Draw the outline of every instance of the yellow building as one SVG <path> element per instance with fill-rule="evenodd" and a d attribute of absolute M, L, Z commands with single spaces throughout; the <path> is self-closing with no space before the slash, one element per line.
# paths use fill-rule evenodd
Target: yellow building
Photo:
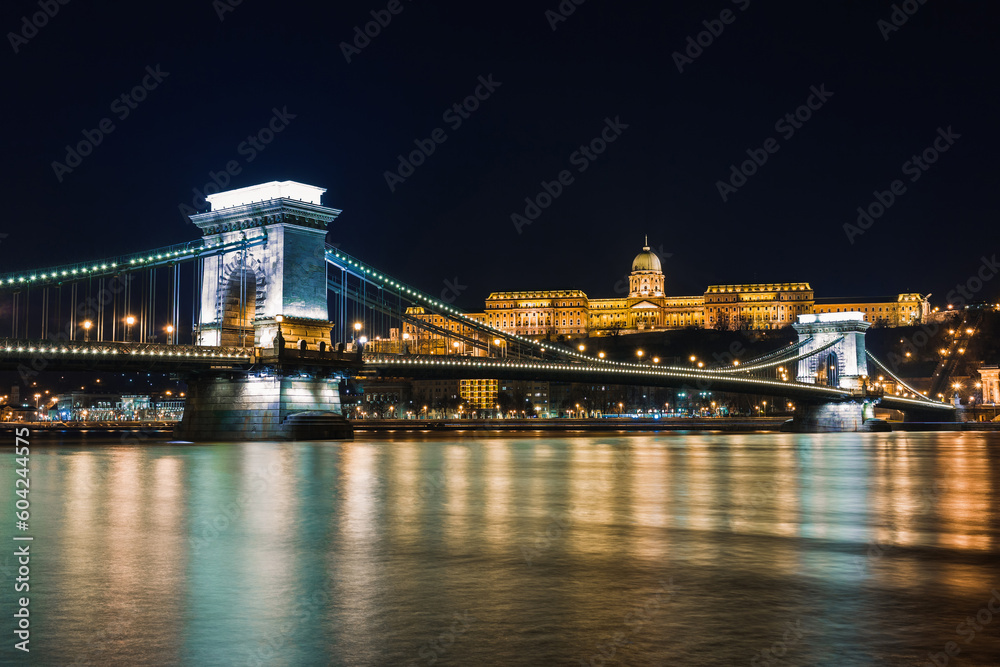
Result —
<path fill-rule="evenodd" d="M 918 293 L 903 293 L 895 297 L 843 299 L 834 298 L 816 299 L 814 313 L 850 312 L 863 312 L 865 321 L 883 324 L 887 326 L 907 326 L 925 321 L 930 312 L 928 298 Z"/>
<path fill-rule="evenodd" d="M 486 301 L 486 312 L 482 314 L 472 314 L 474 318 L 506 332 L 524 336 L 585 336 L 588 328 L 588 299 L 586 294 L 578 290 L 558 290 L 541 292 L 498 292 L 490 294 Z"/>
<path fill-rule="evenodd" d="M 461 379 L 460 384 L 460 396 L 468 405 L 468 411 L 491 411 L 497 409 L 498 381 L 494 379 Z"/>
<path fill-rule="evenodd" d="M 593 300 L 580 290 L 493 292 L 486 300 L 484 312 L 467 314 L 473 319 L 508 333 L 539 339 L 568 341 L 577 338 L 682 328 L 743 329 L 777 329 L 791 324 L 802 314 L 861 311 L 867 321 L 893 326 L 914 324 L 925 320 L 929 313 L 928 298 L 918 293 L 900 294 L 894 297 L 853 299 L 834 298 L 816 299 L 812 287 L 805 282 L 710 285 L 702 295 L 668 296 L 660 259 L 647 244 L 631 263 L 628 296 Z M 417 308 L 408 308 L 407 314 L 427 325 L 404 324 L 403 337 L 413 351 L 425 354 L 451 354 L 486 355 L 486 350 L 474 350 L 460 338 L 477 336 L 467 326 Z"/>

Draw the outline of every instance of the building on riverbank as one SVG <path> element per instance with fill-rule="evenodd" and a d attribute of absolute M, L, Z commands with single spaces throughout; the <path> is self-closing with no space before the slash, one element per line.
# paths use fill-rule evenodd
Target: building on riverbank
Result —
<path fill-rule="evenodd" d="M 702 295 L 676 296 L 668 295 L 668 286 L 659 256 L 646 245 L 632 261 L 627 295 L 610 298 L 590 298 L 584 291 L 572 289 L 493 292 L 486 298 L 484 312 L 468 314 L 473 319 L 511 334 L 538 339 L 567 341 L 581 338 L 686 328 L 772 330 L 788 326 L 801 314 L 857 311 L 863 313 L 865 321 L 890 327 L 911 325 L 926 321 L 930 313 L 928 297 L 920 293 L 908 292 L 890 296 L 849 298 L 817 297 L 808 282 L 757 283 L 708 285 Z M 483 350 L 467 349 L 462 337 L 474 336 L 473 329 L 417 307 L 407 309 L 407 314 L 427 324 L 405 323 L 402 335 L 414 351 L 423 354 L 456 354 L 485 355 Z"/>

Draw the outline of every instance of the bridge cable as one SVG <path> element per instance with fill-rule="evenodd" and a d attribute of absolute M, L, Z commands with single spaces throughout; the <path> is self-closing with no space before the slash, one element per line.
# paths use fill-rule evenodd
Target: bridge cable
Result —
<path fill-rule="evenodd" d="M 942 404 L 942 402 L 931 399 L 920 392 L 902 380 L 885 366 L 878 358 L 873 355 L 870 351 L 866 350 L 866 356 L 870 359 L 890 377 L 894 379 L 898 384 L 904 387 L 912 393 L 919 399 L 923 401 L 935 404 Z"/>

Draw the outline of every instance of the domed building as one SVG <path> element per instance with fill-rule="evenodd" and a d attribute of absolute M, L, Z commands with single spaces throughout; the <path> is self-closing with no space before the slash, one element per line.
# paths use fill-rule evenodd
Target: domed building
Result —
<path fill-rule="evenodd" d="M 621 332 L 704 326 L 703 298 L 699 296 L 666 297 L 665 280 L 660 257 L 648 246 L 648 236 L 641 252 L 633 259 L 627 279 L 627 296 L 623 298 L 590 299 L 590 335 L 614 335 Z M 624 280 L 615 285 L 615 291 L 626 293 Z"/>
<path fill-rule="evenodd" d="M 642 252 L 637 255 L 632 263 L 632 269 L 629 279 L 630 297 L 664 296 L 664 278 L 659 257 L 649 249 L 647 236 L 647 244 L 643 246 Z"/>
<path fill-rule="evenodd" d="M 816 299 L 809 282 L 709 285 L 703 294 L 688 296 L 667 296 L 661 257 L 649 247 L 647 238 L 642 250 L 632 260 L 629 273 L 613 286 L 618 296 L 605 299 L 592 299 L 580 290 L 552 290 L 491 293 L 486 300 L 485 312 L 467 314 L 473 319 L 509 333 L 542 339 L 566 341 L 579 338 L 679 328 L 748 329 L 776 329 L 792 324 L 800 314 L 860 311 L 869 322 L 880 321 L 887 326 L 909 325 L 925 320 L 930 310 L 926 296 L 915 293 L 884 297 L 852 299 Z M 461 337 L 476 336 L 475 332 L 443 317 L 415 307 L 407 310 L 408 315 L 427 321 L 429 328 L 406 322 L 403 332 L 423 354 L 449 354 Z M 442 334 L 442 326 L 454 333 L 454 338 Z"/>

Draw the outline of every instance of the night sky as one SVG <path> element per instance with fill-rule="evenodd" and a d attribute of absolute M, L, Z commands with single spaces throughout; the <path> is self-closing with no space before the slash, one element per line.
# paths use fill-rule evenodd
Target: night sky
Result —
<path fill-rule="evenodd" d="M 330 231 L 329 242 L 436 296 L 459 285 L 458 306 L 480 311 L 490 290 L 580 288 L 593 297 L 613 297 L 645 235 L 663 256 L 668 295 L 701 294 L 709 283 L 809 281 L 819 296 L 880 296 L 905 291 L 933 292 L 935 305 L 996 251 L 1000 132 L 997 121 L 1000 8 L 997 3 L 935 0 L 898 3 L 896 29 L 891 2 L 764 3 L 760 0 L 643 4 L 564 0 L 536 3 L 300 2 L 216 1 L 101 5 L 75 0 L 61 6 L 41 29 L 25 28 L 21 18 L 40 12 L 38 1 L 16 0 L 4 4 L 5 148 L 2 163 L 6 210 L 0 243 L 0 270 L 34 268 L 164 246 L 197 238 L 197 230 L 180 212 L 231 161 L 239 170 L 229 188 L 290 179 L 329 188 L 323 203 L 345 211 Z M 850 237 L 844 228 L 898 179 L 906 190 L 862 233 Z M 405 180 L 387 184 L 386 173 L 438 130 L 445 138 Z M 568 184 L 531 224 L 517 228 L 511 219 L 563 172 Z M 723 201 L 719 183 L 750 156 L 768 159 Z M 924 170 L 907 163 L 945 134 L 947 150 Z M 84 131 L 101 142 L 73 168 L 66 149 L 84 141 Z M 358 49 L 355 30 L 376 19 L 392 19 Z M 591 159 L 578 151 L 603 133 L 616 139 Z M 273 122 L 281 131 L 259 150 L 246 141 Z M 464 119 L 450 109 L 478 90 L 482 98 Z M 814 106 L 803 123 L 777 123 L 809 101 Z M 141 102 L 120 99 L 145 81 Z M 983 298 L 995 299 L 999 280 L 984 287 Z"/>

